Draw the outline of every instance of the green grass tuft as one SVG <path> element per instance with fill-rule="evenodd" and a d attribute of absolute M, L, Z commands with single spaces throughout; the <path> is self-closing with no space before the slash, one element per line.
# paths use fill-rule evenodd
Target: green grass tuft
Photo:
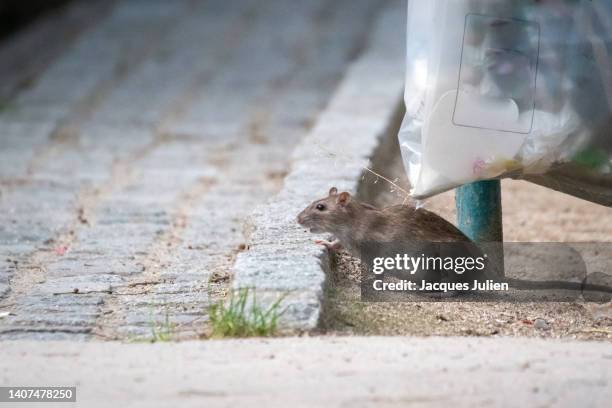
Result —
<path fill-rule="evenodd" d="M 157 322 L 152 320 L 151 325 L 151 332 L 152 336 L 150 340 L 152 342 L 168 342 L 174 340 L 175 330 L 175 324 L 170 322 L 168 312 L 165 315 L 165 320 L 162 322 Z"/>
<path fill-rule="evenodd" d="M 254 291 L 252 297 L 252 301 L 249 301 L 249 288 L 244 288 L 231 294 L 228 302 L 220 302 L 209 307 L 209 315 L 212 332 L 210 336 L 214 338 L 235 337 L 266 337 L 275 335 L 277 331 L 278 318 L 285 312 L 279 310 L 280 304 L 286 295 L 282 296 L 266 309 L 262 308 L 257 302 Z"/>

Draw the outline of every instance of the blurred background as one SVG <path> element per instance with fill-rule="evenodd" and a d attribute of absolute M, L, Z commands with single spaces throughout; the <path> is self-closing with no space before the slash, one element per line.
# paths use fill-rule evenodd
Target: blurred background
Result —
<path fill-rule="evenodd" d="M 24 29 L 26 25 L 39 18 L 44 18 L 46 14 L 51 13 L 64 6 L 68 3 L 76 0 L 29 0 L 25 1 L 13 0 L 3 0 L 0 4 L 0 39 L 4 39 L 9 35 L 20 29 Z"/>

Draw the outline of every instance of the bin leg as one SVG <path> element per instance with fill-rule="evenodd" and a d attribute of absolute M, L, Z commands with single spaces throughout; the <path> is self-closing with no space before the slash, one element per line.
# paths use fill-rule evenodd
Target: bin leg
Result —
<path fill-rule="evenodd" d="M 495 273 L 500 277 L 504 277 L 503 268 L 503 240 L 501 194 L 500 180 L 487 180 L 476 182 L 459 187 L 456 191 L 456 203 L 458 227 L 465 234 L 476 243 L 500 243 L 496 245 L 486 245 L 487 248 L 496 248 L 489 255 L 494 266 Z"/>

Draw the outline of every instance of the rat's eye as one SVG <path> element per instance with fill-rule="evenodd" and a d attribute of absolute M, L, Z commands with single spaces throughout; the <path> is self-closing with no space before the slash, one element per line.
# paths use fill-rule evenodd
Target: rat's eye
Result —
<path fill-rule="evenodd" d="M 316 209 L 320 211 L 324 211 L 326 208 L 326 206 L 325 205 L 320 203 L 316 205 Z"/>

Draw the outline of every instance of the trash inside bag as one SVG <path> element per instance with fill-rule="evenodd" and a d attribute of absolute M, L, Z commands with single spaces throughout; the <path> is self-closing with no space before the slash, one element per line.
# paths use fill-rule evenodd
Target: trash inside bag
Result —
<path fill-rule="evenodd" d="M 420 199 L 476 180 L 508 177 L 521 178 L 601 204 L 612 206 L 612 1 L 566 0 L 408 0 L 407 69 L 405 96 L 406 112 L 399 135 L 402 156 L 411 184 L 411 195 Z"/>

